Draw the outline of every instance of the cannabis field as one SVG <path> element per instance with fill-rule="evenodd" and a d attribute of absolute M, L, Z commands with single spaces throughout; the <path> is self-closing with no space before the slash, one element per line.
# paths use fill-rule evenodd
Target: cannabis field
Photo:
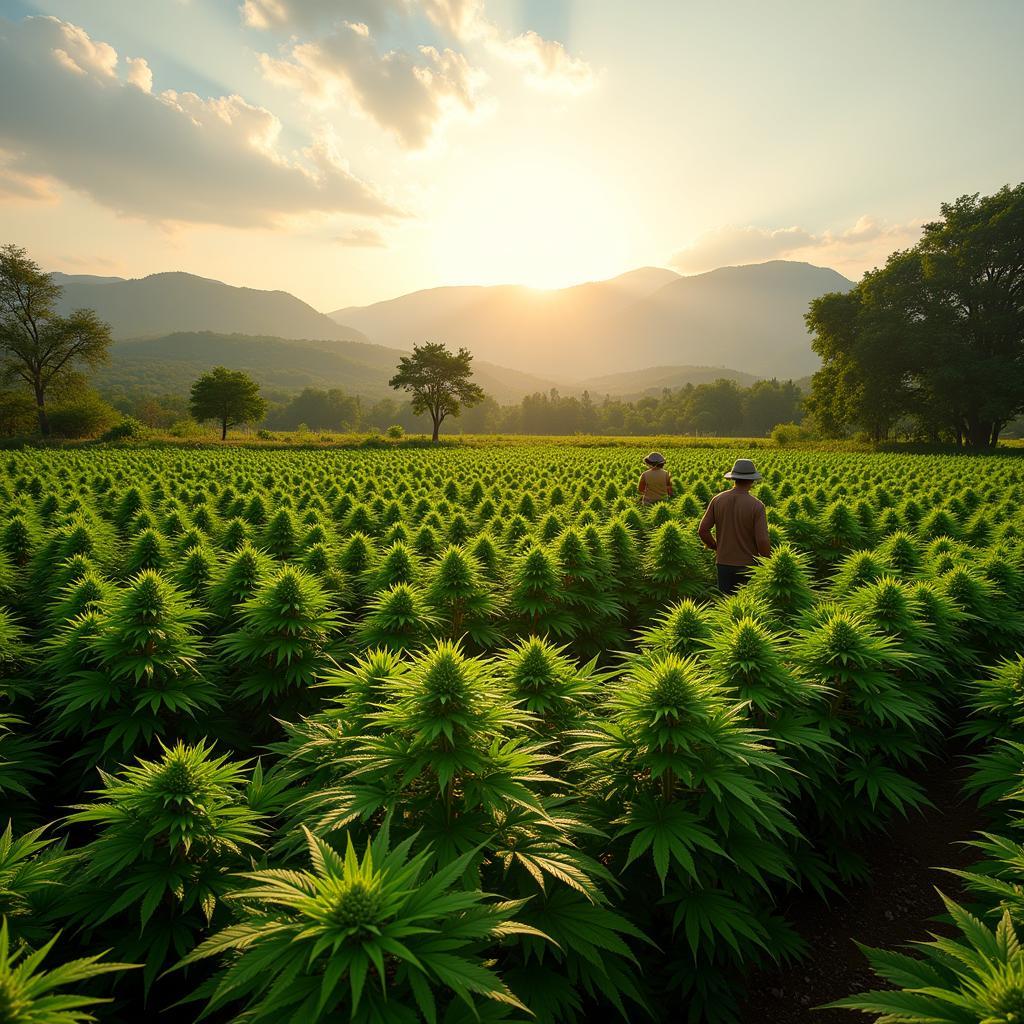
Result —
<path fill-rule="evenodd" d="M 1003 1024 L 1024 1020 L 1024 961 L 1013 931 L 1024 915 L 1024 848 L 1019 843 L 1024 745 L 1024 463 L 1014 458 L 760 451 L 773 551 L 737 596 L 721 600 L 694 526 L 736 452 L 682 448 L 670 456 L 677 498 L 646 510 L 634 498 L 642 451 L 566 444 L 430 450 L 319 451 L 124 449 L 7 452 L 0 463 L 0 798 L 8 825 L 0 840 L 0 1022 L 34 1024 L 104 1021 L 417 1022 L 733 1019 L 747 971 L 802 957 L 806 944 L 786 915 L 794 899 L 819 901 L 823 915 L 865 877 L 866 852 L 898 817 L 919 815 L 928 802 L 924 781 L 954 741 L 967 750 L 966 789 L 992 813 L 940 937 L 912 951 L 873 950 L 879 991 L 848 1002 L 886 1020 Z"/>

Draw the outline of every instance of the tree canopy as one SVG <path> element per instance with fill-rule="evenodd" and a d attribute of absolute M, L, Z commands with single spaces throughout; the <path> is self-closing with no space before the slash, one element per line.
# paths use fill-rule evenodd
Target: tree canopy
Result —
<path fill-rule="evenodd" d="M 63 290 L 21 248 L 10 244 L 0 247 L 0 355 L 3 379 L 8 383 L 20 382 L 27 386 L 34 401 L 40 432 L 45 436 L 51 434 L 45 399 L 54 391 L 74 382 L 82 366 L 92 368 L 106 361 L 111 338 L 109 325 L 100 320 L 93 310 L 78 309 L 66 316 L 58 315 L 55 306 Z"/>
<path fill-rule="evenodd" d="M 869 272 L 850 293 L 830 293 L 813 301 L 806 321 L 814 335 L 812 346 L 822 359 L 822 367 L 814 377 L 809 405 L 820 427 L 836 434 L 858 428 L 883 441 L 901 424 L 922 439 L 951 441 L 974 448 L 993 448 L 1006 424 L 1024 411 L 1024 184 L 1004 187 L 992 196 L 967 195 L 941 206 L 941 219 L 924 226 L 922 238 L 914 248 L 894 253 L 883 268 Z"/>
<path fill-rule="evenodd" d="M 414 346 L 412 356 L 405 356 L 400 359 L 398 371 L 389 382 L 390 387 L 410 392 L 412 409 L 418 414 L 427 413 L 431 416 L 433 431 L 432 440 L 437 441 L 441 424 L 447 416 L 458 416 L 463 406 L 470 407 L 484 401 L 484 392 L 472 379 L 472 354 L 463 347 L 456 353 L 451 353 L 443 343 L 428 343 Z"/>
<path fill-rule="evenodd" d="M 233 371 L 219 365 L 196 380 L 191 389 L 190 398 L 190 409 L 194 418 L 201 421 L 215 419 L 221 426 L 221 439 L 225 440 L 229 427 L 242 423 L 260 421 L 266 410 L 266 403 L 260 394 L 259 385 L 243 371 Z"/>

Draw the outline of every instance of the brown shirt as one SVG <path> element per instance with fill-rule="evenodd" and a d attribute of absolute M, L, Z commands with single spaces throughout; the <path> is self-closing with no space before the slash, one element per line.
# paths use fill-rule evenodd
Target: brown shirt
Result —
<path fill-rule="evenodd" d="M 650 504 L 663 499 L 667 496 L 671 487 L 671 476 L 666 470 L 659 468 L 650 468 L 641 475 L 641 489 L 643 504 Z"/>
<path fill-rule="evenodd" d="M 747 490 L 734 487 L 713 497 L 698 528 L 702 535 L 715 527 L 716 563 L 724 565 L 743 566 L 753 565 L 759 554 L 768 552 L 770 546 L 767 525 L 765 506 Z"/>

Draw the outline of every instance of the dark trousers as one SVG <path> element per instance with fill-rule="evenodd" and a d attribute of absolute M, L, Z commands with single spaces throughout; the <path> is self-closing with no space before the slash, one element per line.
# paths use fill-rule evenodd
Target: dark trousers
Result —
<path fill-rule="evenodd" d="M 717 564 L 718 587 L 724 595 L 728 596 L 736 593 L 740 586 L 748 581 L 751 571 L 751 566 L 742 566 Z"/>

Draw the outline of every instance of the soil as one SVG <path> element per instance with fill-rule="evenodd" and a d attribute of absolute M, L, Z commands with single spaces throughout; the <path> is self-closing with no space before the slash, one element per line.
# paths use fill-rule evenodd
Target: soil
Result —
<path fill-rule="evenodd" d="M 927 938 L 930 931 L 950 933 L 933 919 L 945 911 L 935 889 L 956 900 L 962 893 L 960 880 L 939 868 L 965 868 L 977 857 L 974 850 L 963 843 L 986 825 L 983 813 L 963 794 L 964 758 L 951 754 L 947 760 L 933 765 L 928 775 L 920 778 L 934 807 L 894 822 L 886 835 L 861 851 L 869 863 L 872 882 L 848 889 L 844 898 L 825 908 L 818 900 L 799 901 L 787 907 L 787 915 L 807 942 L 809 954 L 801 963 L 775 970 L 763 969 L 749 977 L 741 1019 L 746 1024 L 866 1024 L 871 1018 L 857 1011 L 813 1009 L 834 1000 L 871 989 L 887 987 L 871 971 L 855 940 L 870 946 L 891 948 Z"/>

